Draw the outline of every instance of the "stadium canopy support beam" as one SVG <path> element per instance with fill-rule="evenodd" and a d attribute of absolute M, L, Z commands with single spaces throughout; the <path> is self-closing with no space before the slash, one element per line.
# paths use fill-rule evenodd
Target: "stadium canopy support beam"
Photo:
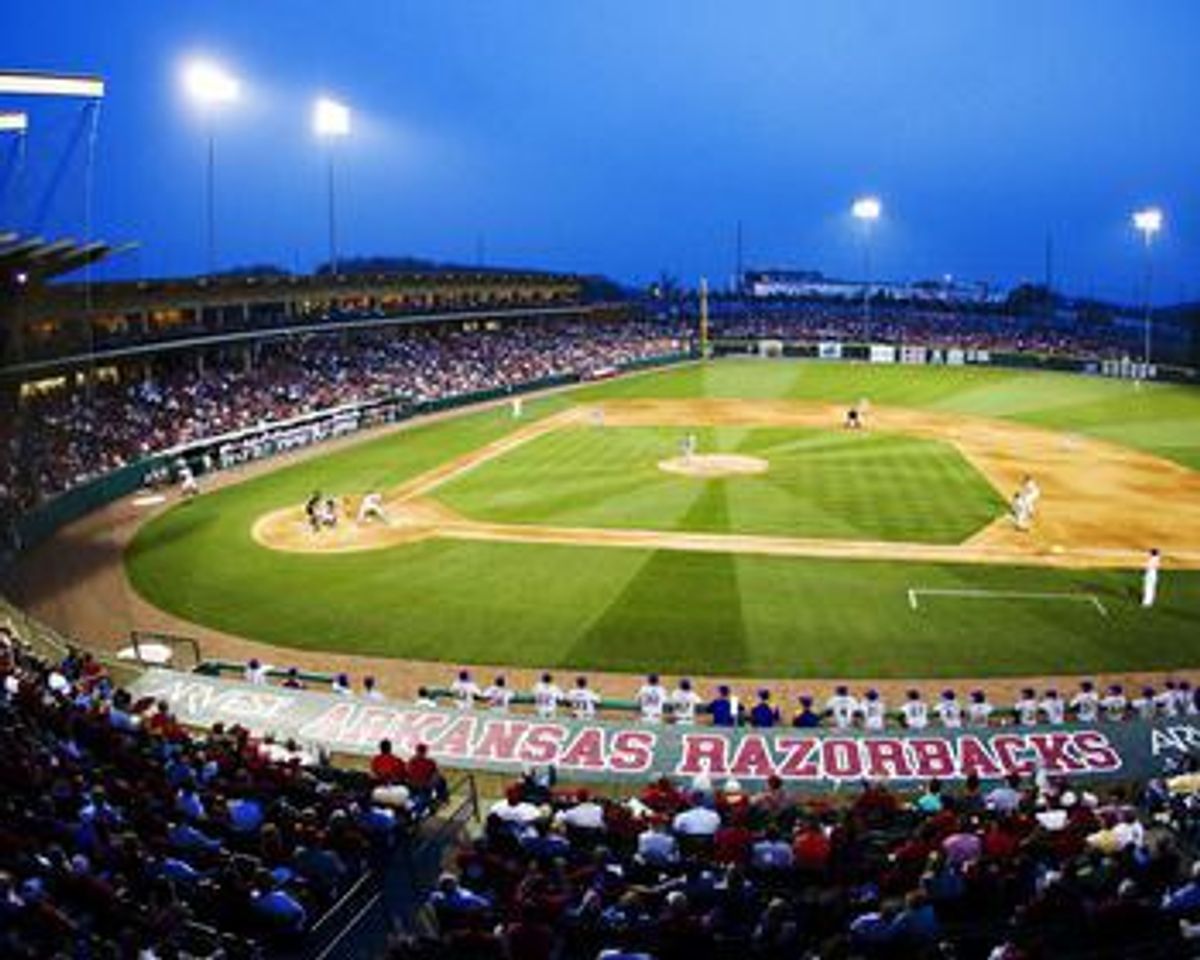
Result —
<path fill-rule="evenodd" d="M 27 71 L 0 71 L 0 95 L 74 97 L 97 100 L 105 97 L 105 83 L 103 79 L 95 76 L 74 75 Z"/>

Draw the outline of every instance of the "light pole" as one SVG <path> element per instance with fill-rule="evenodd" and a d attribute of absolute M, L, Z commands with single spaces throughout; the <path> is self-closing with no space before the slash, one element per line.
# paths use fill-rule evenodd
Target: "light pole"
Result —
<path fill-rule="evenodd" d="M 314 133 L 328 142 L 327 159 L 327 185 L 328 229 L 330 268 L 333 276 L 338 275 L 338 257 L 336 223 L 334 158 L 335 154 L 334 141 L 350 134 L 350 110 L 346 105 L 327 97 L 319 97 L 314 104 L 312 121 Z"/>
<path fill-rule="evenodd" d="M 883 205 L 877 196 L 863 196 L 853 202 L 851 209 L 852 216 L 862 224 L 864 257 L 864 281 L 863 304 L 864 340 L 869 347 L 871 314 L 870 307 L 871 285 L 871 242 L 873 225 L 880 217 Z"/>
<path fill-rule="evenodd" d="M 184 73 L 184 82 L 187 93 L 200 107 L 204 113 L 207 129 L 206 204 L 206 273 L 210 276 L 215 270 L 216 256 L 215 207 L 215 139 L 213 113 L 220 106 L 237 100 L 240 93 L 240 85 L 238 80 L 218 65 L 205 61 L 193 61 L 186 66 Z"/>
<path fill-rule="evenodd" d="M 1144 258 L 1143 304 L 1144 310 L 1144 342 L 1142 380 L 1148 377 L 1151 357 L 1151 294 L 1152 272 L 1152 243 L 1155 236 L 1162 228 L 1164 216 L 1161 209 L 1157 207 L 1148 207 L 1134 212 L 1132 216 L 1132 224 L 1143 236 Z"/>

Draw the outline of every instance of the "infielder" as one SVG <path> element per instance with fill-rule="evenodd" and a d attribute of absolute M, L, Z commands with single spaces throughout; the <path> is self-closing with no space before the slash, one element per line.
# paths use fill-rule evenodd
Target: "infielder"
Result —
<path fill-rule="evenodd" d="M 189 466 L 185 464 L 180 468 L 180 487 L 181 495 L 186 498 L 191 498 L 199 494 L 199 486 L 194 474 Z"/>
<path fill-rule="evenodd" d="M 357 523 L 361 525 L 365 524 L 371 520 L 376 519 L 387 525 L 389 521 L 383 506 L 382 496 L 379 492 L 373 491 L 364 495 L 360 504 L 357 516 Z"/>
<path fill-rule="evenodd" d="M 684 460 L 691 460 L 696 453 L 697 449 L 697 439 L 695 433 L 689 433 L 683 439 L 681 443 L 681 453 Z"/>
<path fill-rule="evenodd" d="M 1153 548 L 1148 553 L 1143 573 L 1142 588 L 1142 608 L 1149 608 L 1154 606 L 1156 599 L 1158 581 L 1161 562 L 1160 550 Z"/>
<path fill-rule="evenodd" d="M 1021 491 L 1026 502 L 1029 519 L 1032 520 L 1041 494 L 1040 488 L 1032 476 L 1028 475 L 1023 480 Z"/>

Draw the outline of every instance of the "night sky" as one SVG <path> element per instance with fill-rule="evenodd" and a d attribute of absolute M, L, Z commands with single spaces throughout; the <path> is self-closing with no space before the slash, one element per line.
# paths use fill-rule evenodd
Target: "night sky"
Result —
<path fill-rule="evenodd" d="M 596 272 L 643 283 L 665 270 L 691 284 L 700 273 L 725 286 L 733 273 L 735 224 L 744 221 L 746 265 L 808 267 L 847 277 L 862 273 L 861 245 L 847 210 L 856 194 L 878 193 L 885 208 L 873 242 L 877 275 L 898 278 L 952 275 L 1004 283 L 1042 278 L 1047 233 L 1053 234 L 1055 282 L 1073 292 L 1133 300 L 1142 260 L 1128 214 L 1140 204 L 1160 204 L 1168 221 L 1154 248 L 1156 300 L 1200 297 L 1200 4 L 1189 0 L 1001 0 L 828 0 L 797 2 L 457 0 L 249 0 L 202 2 L 6 0 L 0 32 L 0 67 L 101 73 L 109 82 L 97 143 L 95 235 L 114 241 L 140 241 L 142 249 L 109 267 L 109 275 L 190 273 L 204 269 L 204 122 L 183 94 L 180 73 L 188 56 L 208 55 L 238 75 L 244 95 L 216 118 L 219 266 L 268 262 L 307 271 L 326 256 L 324 153 L 308 127 L 312 100 L 319 92 L 338 96 L 354 108 L 354 134 L 337 148 L 342 254 L 409 254 L 470 263 L 482 249 L 486 262 Z M 24 190 L 5 180 L 4 221 L 52 235 L 82 233 L 84 150 L 67 151 L 80 121 L 78 103 L 34 103 Z M 0 177 L 12 173 L 14 148 L 0 142 Z M 67 163 L 58 189 L 42 204 L 58 166 Z"/>

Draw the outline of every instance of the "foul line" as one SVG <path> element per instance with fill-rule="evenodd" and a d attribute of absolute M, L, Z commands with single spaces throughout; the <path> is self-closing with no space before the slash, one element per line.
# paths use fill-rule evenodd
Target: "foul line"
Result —
<path fill-rule="evenodd" d="M 919 595 L 946 596 L 970 599 L 990 599 L 994 598 L 1007 599 L 1053 600 L 1063 600 L 1090 603 L 1101 616 L 1108 617 L 1108 610 L 1095 594 L 1005 591 L 999 590 L 973 589 L 909 588 L 907 592 L 910 608 L 915 611 L 919 609 Z"/>

